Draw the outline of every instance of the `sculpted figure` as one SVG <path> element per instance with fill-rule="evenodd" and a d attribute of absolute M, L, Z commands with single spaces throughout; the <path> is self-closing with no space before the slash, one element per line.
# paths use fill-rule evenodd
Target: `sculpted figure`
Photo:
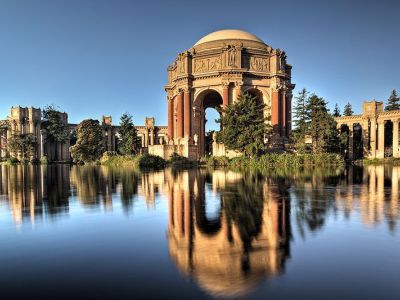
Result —
<path fill-rule="evenodd" d="M 193 138 L 194 140 L 194 144 L 197 145 L 198 141 L 198 134 L 194 134 Z"/>
<path fill-rule="evenodd" d="M 235 54 L 235 50 L 233 47 L 229 49 L 229 56 L 228 65 L 231 66 L 235 66 L 236 62 L 235 61 L 236 59 Z"/>
<path fill-rule="evenodd" d="M 214 131 L 212 135 L 213 143 L 217 143 L 217 133 Z"/>

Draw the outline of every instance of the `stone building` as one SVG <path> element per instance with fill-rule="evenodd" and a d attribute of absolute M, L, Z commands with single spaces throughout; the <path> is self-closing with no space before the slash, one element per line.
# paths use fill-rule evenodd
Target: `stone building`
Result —
<path fill-rule="evenodd" d="M 0 158 L 18 157 L 18 154 L 12 153 L 8 153 L 7 146 L 7 141 L 13 134 L 20 133 L 29 133 L 34 135 L 37 141 L 37 145 L 34 154 L 34 159 L 39 159 L 45 155 L 49 161 L 70 161 L 71 157 L 69 147 L 74 144 L 74 133 L 78 124 L 72 124 L 68 123 L 68 113 L 60 113 L 60 117 L 64 124 L 67 124 L 70 132 L 70 139 L 63 143 L 50 142 L 46 137 L 46 123 L 41 116 L 41 109 L 30 107 L 18 107 L 10 108 L 10 113 L 7 120 L 0 120 Z M 167 126 L 156 126 L 155 119 L 146 117 L 144 126 L 134 126 L 137 129 L 138 135 L 142 142 L 142 152 L 147 152 L 148 146 L 155 145 L 163 143 L 167 132 Z M 101 121 L 101 125 L 103 129 L 104 143 L 106 151 L 117 151 L 117 143 L 119 136 L 119 126 L 112 125 L 112 116 L 102 116 Z"/>
<path fill-rule="evenodd" d="M 276 141 L 282 142 L 289 136 L 291 129 L 291 111 L 292 91 L 295 85 L 291 83 L 291 74 L 292 66 L 286 63 L 286 53 L 279 49 L 274 49 L 252 34 L 238 30 L 222 30 L 208 34 L 197 42 L 190 49 L 178 54 L 177 58 L 168 68 L 168 83 L 165 87 L 168 103 L 168 139 L 171 144 L 178 145 L 185 144 L 196 144 L 198 155 L 204 155 L 205 149 L 205 109 L 210 108 L 216 108 L 223 107 L 235 102 L 240 93 L 250 93 L 266 104 L 265 115 L 271 117 L 271 123 L 274 129 Z"/>
<path fill-rule="evenodd" d="M 370 158 L 382 158 L 390 156 L 400 158 L 399 139 L 399 132 L 400 110 L 392 111 L 384 111 L 384 102 L 374 101 L 364 101 L 363 106 L 363 111 L 361 115 L 344 116 L 335 118 L 337 124 L 337 128 L 342 132 L 347 132 L 349 137 L 348 146 L 348 157 L 351 159 L 363 157 Z M 362 153 L 356 155 L 355 150 L 357 145 L 362 149 Z"/>

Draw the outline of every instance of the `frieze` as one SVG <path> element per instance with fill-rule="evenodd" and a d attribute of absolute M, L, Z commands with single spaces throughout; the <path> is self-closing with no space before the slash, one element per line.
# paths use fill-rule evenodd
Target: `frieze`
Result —
<path fill-rule="evenodd" d="M 194 60 L 194 72 L 197 73 L 212 71 L 216 71 L 221 69 L 221 56 L 217 56 L 215 57 L 203 58 Z"/>
<path fill-rule="evenodd" d="M 247 63 L 248 68 L 252 71 L 263 72 L 269 72 L 270 70 L 270 63 L 268 58 L 259 57 L 253 56 L 249 57 L 247 57 L 248 62 Z"/>

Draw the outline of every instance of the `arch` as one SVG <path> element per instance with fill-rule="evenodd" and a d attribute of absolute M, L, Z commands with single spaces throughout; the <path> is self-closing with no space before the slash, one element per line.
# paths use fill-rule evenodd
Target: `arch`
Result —
<path fill-rule="evenodd" d="M 204 155 L 206 151 L 206 134 L 205 130 L 206 118 L 206 108 L 213 108 L 217 109 L 221 107 L 223 103 L 223 99 L 221 93 L 217 89 L 211 88 L 206 88 L 199 92 L 195 93 L 195 96 L 193 104 L 193 125 L 192 130 L 193 134 L 197 134 L 198 138 L 199 154 Z"/>

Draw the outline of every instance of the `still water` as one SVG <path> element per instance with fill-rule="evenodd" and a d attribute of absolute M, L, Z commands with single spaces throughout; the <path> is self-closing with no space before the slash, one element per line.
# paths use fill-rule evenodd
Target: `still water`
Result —
<path fill-rule="evenodd" d="M 343 170 L 321 171 L 263 176 L 220 170 L 161 171 L 144 173 L 131 169 L 113 169 L 105 167 L 59 166 L 0 166 L 0 299 L 7 299 L 248 299 L 400 299 L 400 212 L 399 187 L 400 167 L 373 166 Z"/>

